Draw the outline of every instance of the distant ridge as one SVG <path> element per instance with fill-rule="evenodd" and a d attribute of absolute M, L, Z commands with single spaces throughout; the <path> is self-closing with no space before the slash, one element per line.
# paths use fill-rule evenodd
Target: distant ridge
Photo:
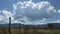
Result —
<path fill-rule="evenodd" d="M 40 25 L 25 25 L 18 23 L 13 23 L 12 25 L 11 23 L 11 28 L 20 28 L 18 27 L 22 28 L 24 26 L 26 28 L 32 28 L 33 26 L 37 28 L 47 28 L 48 26 L 48 24 L 52 24 L 53 26 L 53 28 L 60 28 L 60 23 L 51 23 Z M 3 28 L 9 28 L 9 24 L 0 24 L 0 27 Z"/>

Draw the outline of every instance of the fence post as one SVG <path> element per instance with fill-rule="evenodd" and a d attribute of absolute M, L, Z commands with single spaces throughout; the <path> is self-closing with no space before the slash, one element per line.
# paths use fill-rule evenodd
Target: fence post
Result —
<path fill-rule="evenodd" d="M 19 22 L 19 26 L 20 34 L 22 34 L 21 29 L 21 25 L 20 27 L 21 24 Z"/>
<path fill-rule="evenodd" d="M 11 17 L 9 17 L 9 30 L 8 28 L 9 34 L 11 34 L 11 29 L 10 31 L 11 27 Z"/>

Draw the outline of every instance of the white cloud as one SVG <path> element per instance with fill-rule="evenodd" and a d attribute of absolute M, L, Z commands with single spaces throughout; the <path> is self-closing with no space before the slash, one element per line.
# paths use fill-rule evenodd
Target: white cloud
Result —
<path fill-rule="evenodd" d="M 2 10 L 3 15 L 6 17 L 11 17 L 12 16 L 11 12 L 10 12 L 6 10 Z"/>
<path fill-rule="evenodd" d="M 8 22 L 8 18 L 4 17 L 5 16 L 0 15 L 0 24 L 7 23 Z"/>
<path fill-rule="evenodd" d="M 58 18 L 57 20 L 49 22 L 50 23 L 60 23 L 60 20 Z"/>
<path fill-rule="evenodd" d="M 58 11 L 60 14 L 60 9 Z"/>
<path fill-rule="evenodd" d="M 41 22 L 39 23 L 46 21 L 46 20 L 43 19 L 46 18 L 44 19 L 54 18 L 54 15 L 58 14 L 57 13 L 56 9 L 54 9 L 54 7 L 49 3 L 51 2 L 46 1 L 42 1 L 38 3 L 36 3 L 29 1 L 26 1 L 22 2 L 18 2 L 17 4 L 13 4 L 14 8 L 14 13 L 13 11 L 14 17 L 15 20 L 19 20 L 24 17 L 28 18 L 27 19 L 27 21 L 36 22 Z M 24 20 L 24 19 L 23 18 L 23 20 Z M 47 21 L 47 22 L 48 22 L 49 21 Z"/>
<path fill-rule="evenodd" d="M 5 20 L 7 22 L 9 17 L 12 17 L 12 23 L 20 23 L 24 24 L 22 23 L 27 24 L 46 24 L 47 23 L 57 21 L 58 22 L 60 22 L 56 20 L 60 20 L 59 16 L 60 18 L 60 13 L 57 12 L 60 12 L 60 10 L 57 11 L 50 3 L 51 2 L 46 1 L 42 1 L 38 3 L 31 2 L 33 1 L 31 0 L 30 1 L 18 2 L 15 4 L 13 4 L 13 14 L 10 12 L 6 10 L 2 10 L 2 12 L 3 16 L 0 16 L 0 21 L 3 21 L 5 24 Z"/>
<path fill-rule="evenodd" d="M 9 17 L 12 17 L 11 21 L 12 19 L 13 21 L 12 13 L 6 10 L 2 10 L 1 12 L 0 19 L 0 24 L 4 24 L 9 23 Z"/>
<path fill-rule="evenodd" d="M 2 17 L 4 16 L 0 15 L 0 21 L 4 18 Z"/>
<path fill-rule="evenodd" d="M 1 14 L 1 9 L 0 12 Z"/>

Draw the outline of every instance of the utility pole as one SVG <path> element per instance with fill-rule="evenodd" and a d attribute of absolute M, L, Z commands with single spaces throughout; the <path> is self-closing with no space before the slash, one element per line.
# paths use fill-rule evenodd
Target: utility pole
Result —
<path fill-rule="evenodd" d="M 11 34 L 11 29 L 10 31 L 11 27 L 11 17 L 9 17 L 9 30 L 8 28 L 9 34 Z"/>

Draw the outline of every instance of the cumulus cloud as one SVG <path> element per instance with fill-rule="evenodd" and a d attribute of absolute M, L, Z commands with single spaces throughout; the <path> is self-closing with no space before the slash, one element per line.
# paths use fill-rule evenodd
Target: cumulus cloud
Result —
<path fill-rule="evenodd" d="M 28 21 L 35 22 L 40 22 L 38 23 L 44 22 L 49 19 L 53 18 L 54 20 L 54 15 L 58 14 L 57 13 L 56 9 L 54 9 L 54 7 L 49 3 L 51 2 L 46 1 L 42 1 L 38 3 L 35 3 L 31 1 L 26 1 L 22 2 L 18 2 L 17 4 L 13 4 L 14 11 L 13 12 L 15 21 L 16 20 L 20 20 L 22 18 L 26 17 Z M 45 20 L 44 21 L 44 19 L 45 19 Z M 23 20 L 22 19 L 22 21 L 23 21 Z"/>
<path fill-rule="evenodd" d="M 9 23 L 9 16 L 10 18 L 11 16 L 13 21 L 12 13 L 6 10 L 2 10 L 1 12 L 0 19 L 0 24 L 4 24 Z"/>
<path fill-rule="evenodd" d="M 10 12 L 6 10 L 2 10 L 2 14 L 6 17 L 11 17 L 12 16 L 11 12 Z"/>
<path fill-rule="evenodd" d="M 49 2 L 45 1 L 39 2 L 41 3 L 36 3 L 28 1 L 24 2 L 18 2 L 17 4 L 13 4 L 14 8 L 14 15 L 15 19 L 18 19 L 24 17 L 24 16 L 28 18 L 28 20 L 34 20 L 38 19 L 49 18 L 56 14 L 56 11 L 52 5 L 51 7 L 51 4 Z M 16 16 L 15 17 L 15 15 L 16 15 Z"/>
<path fill-rule="evenodd" d="M 9 12 L 10 11 L 4 10 L 2 12 L 3 16 L 0 16 L 0 22 L 2 18 L 2 20 L 8 20 L 8 17 L 12 17 L 12 22 L 19 23 L 21 23 L 24 24 L 22 23 L 27 24 L 43 24 L 51 22 L 51 23 L 55 21 L 60 20 L 59 16 L 60 18 L 60 10 L 57 11 L 51 4 L 50 2 L 46 1 L 42 1 L 38 3 L 31 2 L 33 1 L 31 0 L 30 1 L 18 2 L 15 4 L 13 4 L 13 13 Z"/>
<path fill-rule="evenodd" d="M 1 14 L 1 9 L 0 12 Z"/>
<path fill-rule="evenodd" d="M 56 19 L 58 20 L 54 20 L 47 23 L 60 23 L 60 19 Z"/>
<path fill-rule="evenodd" d="M 60 14 L 60 9 L 58 11 Z"/>

